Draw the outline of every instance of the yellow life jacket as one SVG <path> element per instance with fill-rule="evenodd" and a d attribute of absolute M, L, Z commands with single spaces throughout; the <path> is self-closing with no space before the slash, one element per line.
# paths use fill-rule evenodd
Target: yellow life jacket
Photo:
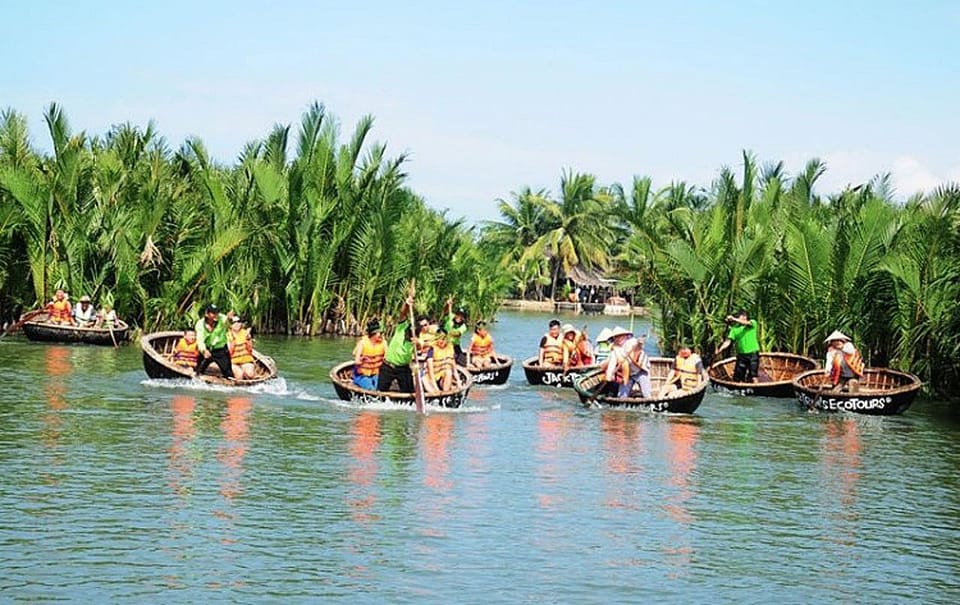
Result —
<path fill-rule="evenodd" d="M 554 338 L 548 334 L 544 335 L 545 341 L 543 346 L 544 356 L 543 354 L 544 364 L 549 365 L 561 365 L 563 358 L 563 341 L 561 337 Z"/>
<path fill-rule="evenodd" d="M 472 340 L 470 353 L 475 357 L 488 357 L 491 355 L 493 347 L 493 340 L 489 333 L 483 336 L 475 333 Z"/>
<path fill-rule="evenodd" d="M 185 367 L 192 367 L 196 365 L 198 357 L 198 344 L 195 340 L 193 343 L 188 343 L 182 336 L 177 343 L 174 353 L 174 361 L 177 365 Z"/>
<path fill-rule="evenodd" d="M 435 346 L 432 347 L 433 360 L 435 372 L 442 373 L 449 369 L 453 372 L 455 364 L 455 351 L 452 345 L 448 342 L 447 346 L 442 348 Z"/>
<path fill-rule="evenodd" d="M 386 352 L 386 343 L 382 340 L 377 343 L 371 341 L 369 337 L 364 336 L 361 341 L 360 364 L 355 369 L 358 374 L 366 376 L 372 376 L 377 375 L 383 362 Z"/>
<path fill-rule="evenodd" d="M 680 376 L 680 388 L 683 390 L 694 390 L 700 383 L 700 373 L 697 368 L 697 364 L 701 361 L 698 355 L 692 353 L 688 357 L 684 358 L 678 355 L 675 359 L 674 369 Z"/>
<path fill-rule="evenodd" d="M 252 343 L 249 337 L 249 331 L 242 328 L 238 332 L 228 331 L 228 346 L 232 363 L 239 365 L 250 363 L 254 363 L 254 358 L 252 354 Z"/>
<path fill-rule="evenodd" d="M 65 299 L 63 300 L 55 300 L 49 304 L 50 320 L 53 323 L 71 323 L 71 304 Z"/>

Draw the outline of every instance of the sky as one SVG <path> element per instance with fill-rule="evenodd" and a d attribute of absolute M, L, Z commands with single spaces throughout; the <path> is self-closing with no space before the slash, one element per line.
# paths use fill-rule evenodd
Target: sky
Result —
<path fill-rule="evenodd" d="M 593 173 L 601 184 L 629 184 L 635 175 L 652 177 L 655 189 L 679 180 L 707 187 L 724 165 L 736 169 L 747 149 L 762 163 L 783 160 L 792 175 L 814 156 L 828 164 L 818 191 L 830 193 L 889 171 L 901 198 L 960 178 L 960 1 L 758 0 L 650 2 L 563 1 L 403 2 L 247 1 L 75 2 L 0 0 L 0 108 L 10 107 L 28 116 L 35 146 L 50 149 L 41 115 L 50 101 L 62 105 L 74 129 L 102 135 L 114 123 L 155 124 L 172 148 L 197 135 L 219 161 L 233 162 L 246 142 L 264 138 L 275 123 L 295 125 L 312 101 L 320 101 L 339 122 L 345 140 L 363 115 L 375 117 L 372 139 L 386 143 L 389 154 L 409 153 L 408 184 L 433 206 L 470 222 L 498 219 L 496 202 L 527 186 L 557 192 L 563 170 Z"/>

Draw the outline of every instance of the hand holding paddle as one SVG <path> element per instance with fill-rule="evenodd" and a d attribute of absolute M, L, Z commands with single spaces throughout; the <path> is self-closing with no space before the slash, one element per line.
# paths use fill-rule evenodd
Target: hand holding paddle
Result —
<path fill-rule="evenodd" d="M 422 414 L 424 411 L 424 396 L 422 383 L 420 373 L 420 366 L 416 349 L 415 317 L 413 304 L 413 300 L 415 293 L 415 279 L 412 278 L 408 292 L 407 304 L 408 310 L 408 319 L 410 323 L 413 340 L 413 357 L 412 361 L 413 368 L 414 398 L 416 411 Z"/>

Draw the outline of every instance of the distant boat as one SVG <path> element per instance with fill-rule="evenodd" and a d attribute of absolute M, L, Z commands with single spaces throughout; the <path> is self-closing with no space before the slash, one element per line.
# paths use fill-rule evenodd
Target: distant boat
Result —
<path fill-rule="evenodd" d="M 537 386 L 573 387 L 573 380 L 575 376 L 600 368 L 598 364 L 586 366 L 572 367 L 566 373 L 561 366 L 550 366 L 540 367 L 538 357 L 530 357 L 522 363 L 526 378 L 529 384 Z"/>
<path fill-rule="evenodd" d="M 704 380 L 692 391 L 677 391 L 666 397 L 652 396 L 647 398 L 639 397 L 631 397 L 623 398 L 617 397 L 618 383 L 604 383 L 602 372 L 597 370 L 575 377 L 573 385 L 582 403 L 597 404 L 607 407 L 642 409 L 655 412 L 693 414 L 701 404 L 709 381 Z M 658 393 L 663 386 L 669 373 L 673 369 L 675 361 L 669 358 L 650 358 L 651 393 Z"/>
<path fill-rule="evenodd" d="M 495 362 L 483 368 L 476 369 L 468 366 L 466 368 L 472 376 L 474 385 L 501 385 L 507 382 L 512 368 L 513 361 L 511 357 L 504 355 L 495 355 Z"/>
<path fill-rule="evenodd" d="M 267 381 L 278 376 L 274 360 L 254 349 L 253 354 L 255 361 L 255 378 L 244 380 L 239 379 L 233 380 L 223 378 L 216 364 L 212 362 L 204 374 L 198 376 L 192 373 L 191 369 L 173 363 L 173 353 L 177 343 L 184 334 L 180 330 L 147 334 L 141 337 L 144 369 L 149 377 L 155 379 L 198 379 L 208 383 L 229 386 L 249 386 Z"/>
<path fill-rule="evenodd" d="M 34 341 L 64 343 L 81 343 L 104 346 L 111 346 L 129 340 L 129 326 L 124 322 L 118 320 L 114 329 L 90 327 L 82 327 L 65 324 L 48 323 L 49 314 L 42 313 L 23 323 L 22 330 L 28 339 Z"/>
<path fill-rule="evenodd" d="M 375 391 L 361 388 L 353 382 L 354 361 L 347 361 L 336 366 L 331 370 L 329 375 L 339 399 L 362 404 L 377 403 L 391 403 L 404 406 L 415 407 L 414 393 L 410 393 L 391 391 Z M 424 402 L 426 406 L 449 408 L 459 408 L 468 396 L 473 380 L 469 372 L 458 365 L 456 370 L 460 373 L 461 388 L 437 393 L 424 393 Z"/>
<path fill-rule="evenodd" d="M 910 407 L 920 390 L 922 383 L 918 377 L 912 374 L 884 368 L 866 368 L 857 393 L 828 390 L 830 386 L 829 376 L 823 370 L 816 370 L 803 373 L 794 379 L 793 386 L 799 404 L 807 408 L 830 412 L 845 411 L 871 415 L 892 415 L 902 413 Z"/>
<path fill-rule="evenodd" d="M 798 374 L 818 368 L 818 363 L 813 359 L 789 353 L 766 352 L 760 354 L 760 371 L 759 382 L 737 382 L 733 380 L 736 357 L 731 357 L 715 362 L 709 367 L 708 372 L 711 382 L 717 390 L 727 391 L 741 395 L 749 395 L 782 398 L 794 397 L 793 380 Z"/>

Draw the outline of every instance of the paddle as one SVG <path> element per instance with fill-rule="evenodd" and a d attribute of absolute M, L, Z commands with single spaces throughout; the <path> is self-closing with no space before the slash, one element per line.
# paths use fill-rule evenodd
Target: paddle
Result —
<path fill-rule="evenodd" d="M 422 414 L 424 411 L 424 396 L 422 383 L 420 373 L 420 366 L 416 350 L 416 344 L 414 341 L 413 346 L 413 371 L 414 393 L 415 407 L 417 412 Z M 410 302 L 408 306 L 408 319 L 410 323 L 412 333 L 414 338 L 416 337 L 414 326 L 416 325 L 414 310 L 412 300 L 415 293 L 415 278 L 410 283 L 409 296 Z"/>
<path fill-rule="evenodd" d="M 46 312 L 46 309 L 39 309 L 27 313 L 22 316 L 20 320 L 9 326 L 0 337 L 0 339 L 4 338 L 7 334 L 15 331 L 21 327 L 25 323 L 38 315 Z"/>
<path fill-rule="evenodd" d="M 113 322 L 111 322 L 109 327 L 109 331 L 113 345 L 115 349 L 118 345 L 114 335 L 113 324 Z"/>

